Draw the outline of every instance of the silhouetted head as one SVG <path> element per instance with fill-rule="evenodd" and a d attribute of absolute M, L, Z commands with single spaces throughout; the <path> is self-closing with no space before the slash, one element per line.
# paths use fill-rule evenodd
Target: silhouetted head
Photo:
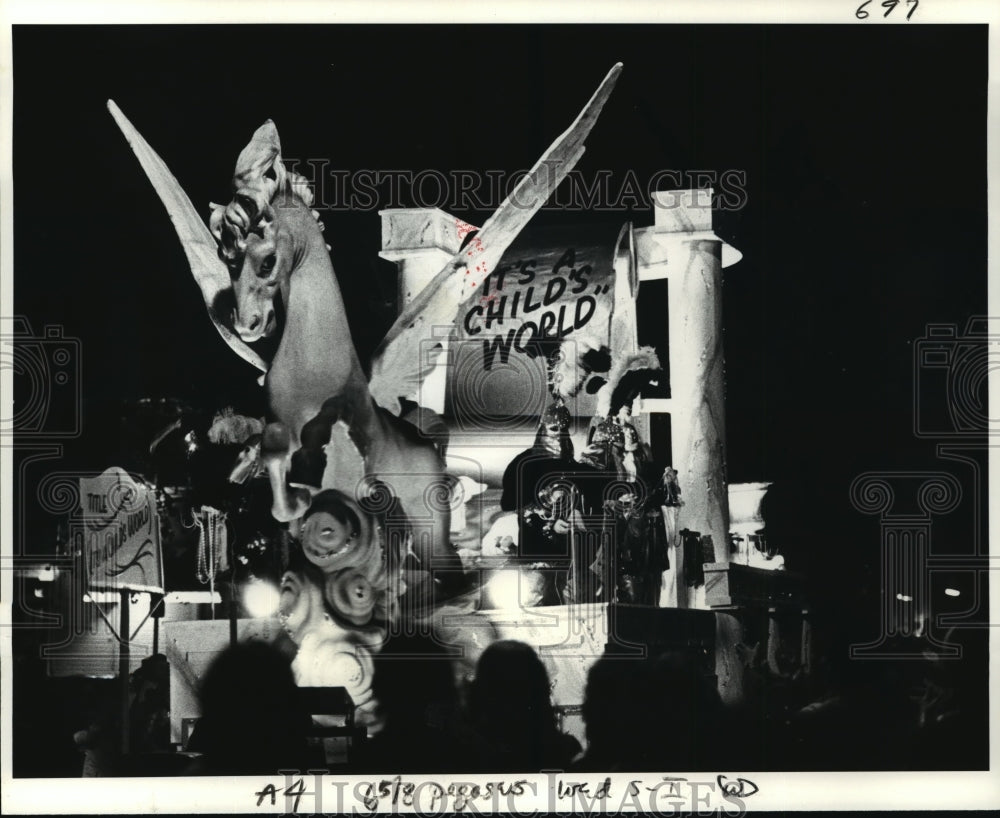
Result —
<path fill-rule="evenodd" d="M 391 638 L 374 660 L 375 665 L 372 689 L 381 715 L 385 718 L 387 731 L 407 724 L 443 728 L 452 717 L 457 706 L 458 698 L 453 661 L 441 645 L 429 638 L 400 636 Z"/>
<path fill-rule="evenodd" d="M 585 724 L 588 744 L 588 755 L 599 754 L 606 756 L 621 755 L 621 749 L 628 739 L 627 724 L 621 715 L 635 706 L 632 688 L 635 673 L 640 670 L 640 662 L 629 657 L 602 656 L 590 669 L 587 676 L 582 713 Z"/>
<path fill-rule="evenodd" d="M 202 716 L 197 728 L 197 749 L 204 753 L 208 769 L 219 772 L 275 774 L 282 766 L 300 763 L 306 750 L 306 733 L 310 719 L 298 706 L 297 689 L 288 658 L 271 645 L 259 642 L 246 642 L 228 647 L 215 658 L 203 677 L 200 689 Z"/>
<path fill-rule="evenodd" d="M 550 695 L 551 688 L 547 671 L 534 649 L 521 642 L 506 640 L 491 644 L 481 655 L 469 693 L 469 706 L 473 727 L 485 746 L 484 767 L 492 771 L 519 772 L 537 772 L 543 769 L 565 769 L 580 750 L 579 742 L 558 730 Z"/>
<path fill-rule="evenodd" d="M 470 707 L 474 720 L 481 725 L 496 727 L 506 732 L 534 725 L 550 728 L 554 726 L 554 716 L 550 696 L 550 681 L 545 667 L 535 651 L 529 645 L 513 640 L 501 640 L 490 645 L 480 657 L 470 691 Z"/>

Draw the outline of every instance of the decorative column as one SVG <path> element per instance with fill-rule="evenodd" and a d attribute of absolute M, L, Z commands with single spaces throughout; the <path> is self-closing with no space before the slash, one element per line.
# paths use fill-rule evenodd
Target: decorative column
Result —
<path fill-rule="evenodd" d="M 412 208 L 408 209 L 391 209 L 380 211 L 382 222 L 382 248 L 379 255 L 383 258 L 396 263 L 399 271 L 398 305 L 400 312 L 408 305 L 458 251 L 465 236 L 476 228 L 436 208 Z M 437 367 L 424 381 L 417 396 L 413 396 L 419 404 L 440 414 L 444 411 L 448 355 L 440 356 Z M 448 337 L 442 337 L 442 343 L 447 349 Z"/>
<path fill-rule="evenodd" d="M 871 642 L 851 645 L 851 658 L 920 658 L 928 643 L 937 648 L 942 658 L 960 656 L 960 646 L 939 642 L 931 631 L 930 565 L 931 515 L 946 513 L 956 508 L 962 497 L 962 490 L 957 478 L 945 472 L 868 472 L 856 477 L 850 488 L 850 497 L 855 508 L 863 513 L 880 515 L 881 583 L 880 636 Z M 904 511 L 895 510 L 897 490 L 903 490 L 909 496 L 897 505 Z M 918 637 L 925 641 L 923 645 L 915 641 Z"/>
<path fill-rule="evenodd" d="M 669 358 L 671 399 L 643 401 L 643 412 L 670 412 L 672 465 L 677 470 L 684 504 L 678 511 L 678 528 L 697 531 L 712 538 L 715 563 L 729 562 L 729 516 L 726 476 L 724 361 L 722 342 L 722 268 L 738 261 L 742 255 L 712 232 L 712 189 L 656 192 L 654 199 L 654 226 L 636 232 L 640 280 L 668 279 Z M 687 607 L 679 581 L 671 589 L 677 605 Z"/>

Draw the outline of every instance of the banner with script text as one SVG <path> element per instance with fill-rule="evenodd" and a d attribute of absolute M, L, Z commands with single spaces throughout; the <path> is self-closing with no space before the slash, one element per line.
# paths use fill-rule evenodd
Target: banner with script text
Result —
<path fill-rule="evenodd" d="M 151 488 L 135 481 L 123 469 L 112 467 L 96 477 L 80 478 L 80 504 L 84 523 L 83 556 L 89 589 L 124 589 L 163 593 L 163 578 L 158 516 L 155 493 Z"/>

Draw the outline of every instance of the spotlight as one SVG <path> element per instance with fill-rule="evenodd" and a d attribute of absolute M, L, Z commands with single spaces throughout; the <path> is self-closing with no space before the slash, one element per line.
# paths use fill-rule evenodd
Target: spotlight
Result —
<path fill-rule="evenodd" d="M 494 609 L 507 609 L 519 607 L 519 578 L 517 572 L 513 570 L 500 570 L 495 572 L 493 576 L 486 584 L 485 589 L 488 607 Z"/>
<path fill-rule="evenodd" d="M 912 597 L 908 595 L 900 594 L 902 593 L 896 593 L 896 599 L 902 602 L 912 602 Z"/>
<path fill-rule="evenodd" d="M 542 600 L 542 583 L 540 574 L 536 571 L 524 568 L 505 568 L 496 570 L 484 586 L 486 604 L 489 608 L 501 610 L 511 610 L 534 607 Z"/>
<path fill-rule="evenodd" d="M 280 602 L 280 592 L 274 584 L 254 577 L 243 589 L 243 604 L 252 618 L 265 618 L 271 616 L 278 610 Z"/>
<path fill-rule="evenodd" d="M 946 588 L 944 591 L 945 594 L 950 597 L 959 597 L 960 593 L 957 589 L 951 588 Z"/>

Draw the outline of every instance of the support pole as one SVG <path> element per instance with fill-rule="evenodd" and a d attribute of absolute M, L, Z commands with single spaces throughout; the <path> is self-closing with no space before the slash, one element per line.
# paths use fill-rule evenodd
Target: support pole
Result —
<path fill-rule="evenodd" d="M 237 631 L 237 601 L 234 563 L 231 560 L 230 589 L 229 620 L 229 630 L 230 646 L 236 645 L 238 640 Z"/>
<path fill-rule="evenodd" d="M 130 706 L 130 602 L 131 591 L 125 588 L 119 590 L 120 596 L 119 658 L 120 717 L 121 727 L 120 743 L 123 756 L 129 754 L 130 736 L 129 712 Z"/>

